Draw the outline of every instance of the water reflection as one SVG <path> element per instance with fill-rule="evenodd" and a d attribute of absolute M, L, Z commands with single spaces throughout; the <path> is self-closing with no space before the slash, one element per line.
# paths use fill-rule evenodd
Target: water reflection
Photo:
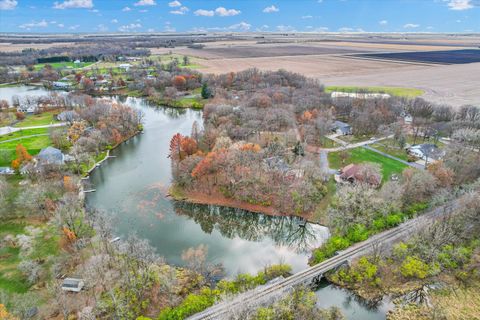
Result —
<path fill-rule="evenodd" d="M 218 230 L 220 234 L 230 239 L 237 237 L 250 241 L 261 241 L 267 238 L 271 238 L 278 246 L 286 246 L 294 250 L 299 253 L 307 253 L 315 246 L 324 241 L 328 236 L 328 229 L 314 224 L 307 223 L 304 227 L 300 226 L 303 220 L 297 217 L 284 217 L 270 216 L 248 212 L 240 209 L 229 208 L 214 206 L 191 204 L 183 202 L 174 202 L 174 209 L 177 214 L 187 216 L 200 225 L 201 229 L 206 233 L 211 234 L 213 230 Z"/>
<path fill-rule="evenodd" d="M 326 281 L 322 281 L 318 288 L 316 288 L 317 304 L 320 308 L 328 308 L 334 306 L 339 307 L 346 319 L 375 320 L 382 320 L 386 318 L 386 313 L 394 307 L 393 302 L 387 297 L 375 300 L 367 300 L 360 297 L 349 291 L 331 284 Z"/>

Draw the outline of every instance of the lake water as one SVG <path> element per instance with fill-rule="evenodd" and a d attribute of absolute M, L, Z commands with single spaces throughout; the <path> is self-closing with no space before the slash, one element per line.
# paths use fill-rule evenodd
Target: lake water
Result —
<path fill-rule="evenodd" d="M 165 196 L 171 181 L 170 159 L 167 158 L 170 138 L 176 133 L 189 134 L 194 121 L 202 123 L 202 111 L 161 108 L 151 107 L 141 99 L 136 98 L 118 99 L 128 105 L 141 109 L 145 114 L 144 133 L 133 138 L 111 152 L 115 158 L 109 159 L 93 172 L 89 180 L 96 192 L 87 194 L 86 205 L 105 210 L 114 217 L 118 236 L 124 236 L 133 232 L 146 239 L 156 248 L 158 254 L 162 256 L 170 263 L 182 266 L 181 254 L 183 250 L 203 244 L 208 246 L 208 260 L 213 263 L 222 263 L 228 276 L 232 276 L 239 272 L 256 273 L 266 265 L 281 262 L 291 264 L 294 273 L 306 268 L 310 249 L 321 244 L 328 236 L 328 228 L 313 224 L 307 224 L 305 228 L 298 228 L 299 219 L 291 217 L 274 217 L 228 208 L 187 204 L 173 201 Z M 386 310 L 392 305 L 387 301 L 381 302 L 376 308 L 364 303 L 346 290 L 340 289 L 326 282 L 316 290 L 319 307 L 338 306 L 348 319 L 385 319 Z M 0 88 L 0 99 L 11 101 L 12 96 L 47 94 L 43 89 L 24 87 Z"/>
<path fill-rule="evenodd" d="M 17 96 L 20 98 L 27 96 L 35 97 L 46 96 L 49 94 L 49 91 L 42 87 L 30 86 L 14 86 L 10 87 L 0 87 L 0 100 L 4 100 L 8 101 L 9 105 L 12 105 L 12 97 Z"/>

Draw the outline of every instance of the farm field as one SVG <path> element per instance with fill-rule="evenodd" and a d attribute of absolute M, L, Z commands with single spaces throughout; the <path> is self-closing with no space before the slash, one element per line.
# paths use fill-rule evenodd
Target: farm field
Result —
<path fill-rule="evenodd" d="M 358 148 L 344 151 L 346 154 L 342 160 L 341 152 L 332 152 L 328 154 L 329 166 L 334 169 L 340 169 L 345 166 L 351 163 L 356 163 L 354 164 L 369 162 L 376 163 L 381 166 L 382 174 L 382 181 L 385 182 L 389 180 L 392 174 L 398 174 L 402 172 L 407 166 L 404 164 L 395 160 L 385 157 L 379 154 L 364 148 Z"/>
<path fill-rule="evenodd" d="M 449 64 L 465 64 L 477 62 L 480 62 L 480 50 L 476 49 L 464 49 L 462 50 L 431 51 L 425 52 L 408 52 L 386 53 L 371 53 L 358 55 L 356 56 L 363 57 L 394 60 L 430 63 Z"/>
<path fill-rule="evenodd" d="M 423 94 L 424 92 L 423 90 L 414 88 L 389 87 L 374 87 L 376 86 L 367 87 L 343 86 L 329 86 L 325 88 L 325 92 L 332 92 L 336 91 L 353 93 L 360 92 L 381 93 L 385 93 L 394 96 L 413 98 L 417 97 Z"/>

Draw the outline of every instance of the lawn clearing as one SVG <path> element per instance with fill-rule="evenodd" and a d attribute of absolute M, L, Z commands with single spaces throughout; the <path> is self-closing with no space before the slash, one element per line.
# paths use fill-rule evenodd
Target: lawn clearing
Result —
<path fill-rule="evenodd" d="M 338 152 L 331 152 L 328 154 L 329 166 L 335 169 L 340 169 L 345 166 L 351 163 L 355 163 L 355 164 L 368 162 L 377 163 L 381 166 L 382 174 L 382 181 L 384 182 L 389 180 L 392 174 L 399 174 L 408 166 L 400 162 L 389 158 L 388 158 L 377 153 L 361 147 L 357 148 Z M 344 151 L 345 154 L 342 160 L 342 154 Z"/>
<path fill-rule="evenodd" d="M 423 90 L 414 88 L 390 87 L 378 87 L 374 86 L 366 87 L 344 86 L 329 86 L 325 88 L 326 93 L 330 93 L 336 91 L 342 92 L 355 93 L 359 92 L 380 93 L 385 93 L 394 96 L 413 98 L 417 97 L 423 94 L 424 92 Z"/>
<path fill-rule="evenodd" d="M 35 155 L 39 153 L 41 149 L 42 149 L 52 144 L 49 135 L 49 128 L 41 128 L 39 129 L 31 129 L 18 131 L 7 135 L 0 136 L 0 166 L 10 166 L 12 160 L 17 156 L 15 151 L 18 144 L 22 144 L 28 151 L 31 155 Z"/>
<path fill-rule="evenodd" d="M 80 68 L 87 67 L 93 64 L 95 62 L 83 62 L 76 64 L 73 62 L 57 62 L 53 63 L 44 63 L 36 64 L 34 67 L 36 71 L 42 70 L 45 66 L 46 65 L 50 65 L 54 69 L 62 69 L 69 68 L 76 69 Z"/>
<path fill-rule="evenodd" d="M 13 126 L 15 127 L 21 128 L 25 127 L 38 126 L 47 125 L 60 122 L 55 118 L 55 116 L 56 112 L 50 111 L 46 112 L 44 112 L 40 114 L 37 114 L 27 115 L 25 119 L 18 123 Z"/>

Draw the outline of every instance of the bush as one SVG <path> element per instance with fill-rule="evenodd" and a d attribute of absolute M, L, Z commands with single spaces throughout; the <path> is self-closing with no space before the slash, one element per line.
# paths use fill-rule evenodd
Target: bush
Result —
<path fill-rule="evenodd" d="M 420 259 L 415 257 L 409 256 L 407 256 L 405 260 L 403 262 L 400 267 L 400 271 L 403 276 L 407 278 L 414 278 L 423 279 L 427 277 L 429 273 L 429 266 L 424 262 Z"/>
<path fill-rule="evenodd" d="M 346 236 L 349 241 L 353 243 L 360 242 L 365 240 L 368 239 L 368 238 L 370 234 L 369 230 L 367 230 L 366 226 L 362 224 L 356 224 L 352 227 L 351 227 L 347 230 L 347 234 Z"/>
<path fill-rule="evenodd" d="M 310 263 L 312 265 L 317 264 L 325 260 L 334 256 L 337 251 L 342 250 L 349 247 L 351 244 L 350 240 L 344 237 L 337 236 L 333 236 L 328 239 L 326 243 L 321 246 L 321 247 L 314 250 Z"/>

